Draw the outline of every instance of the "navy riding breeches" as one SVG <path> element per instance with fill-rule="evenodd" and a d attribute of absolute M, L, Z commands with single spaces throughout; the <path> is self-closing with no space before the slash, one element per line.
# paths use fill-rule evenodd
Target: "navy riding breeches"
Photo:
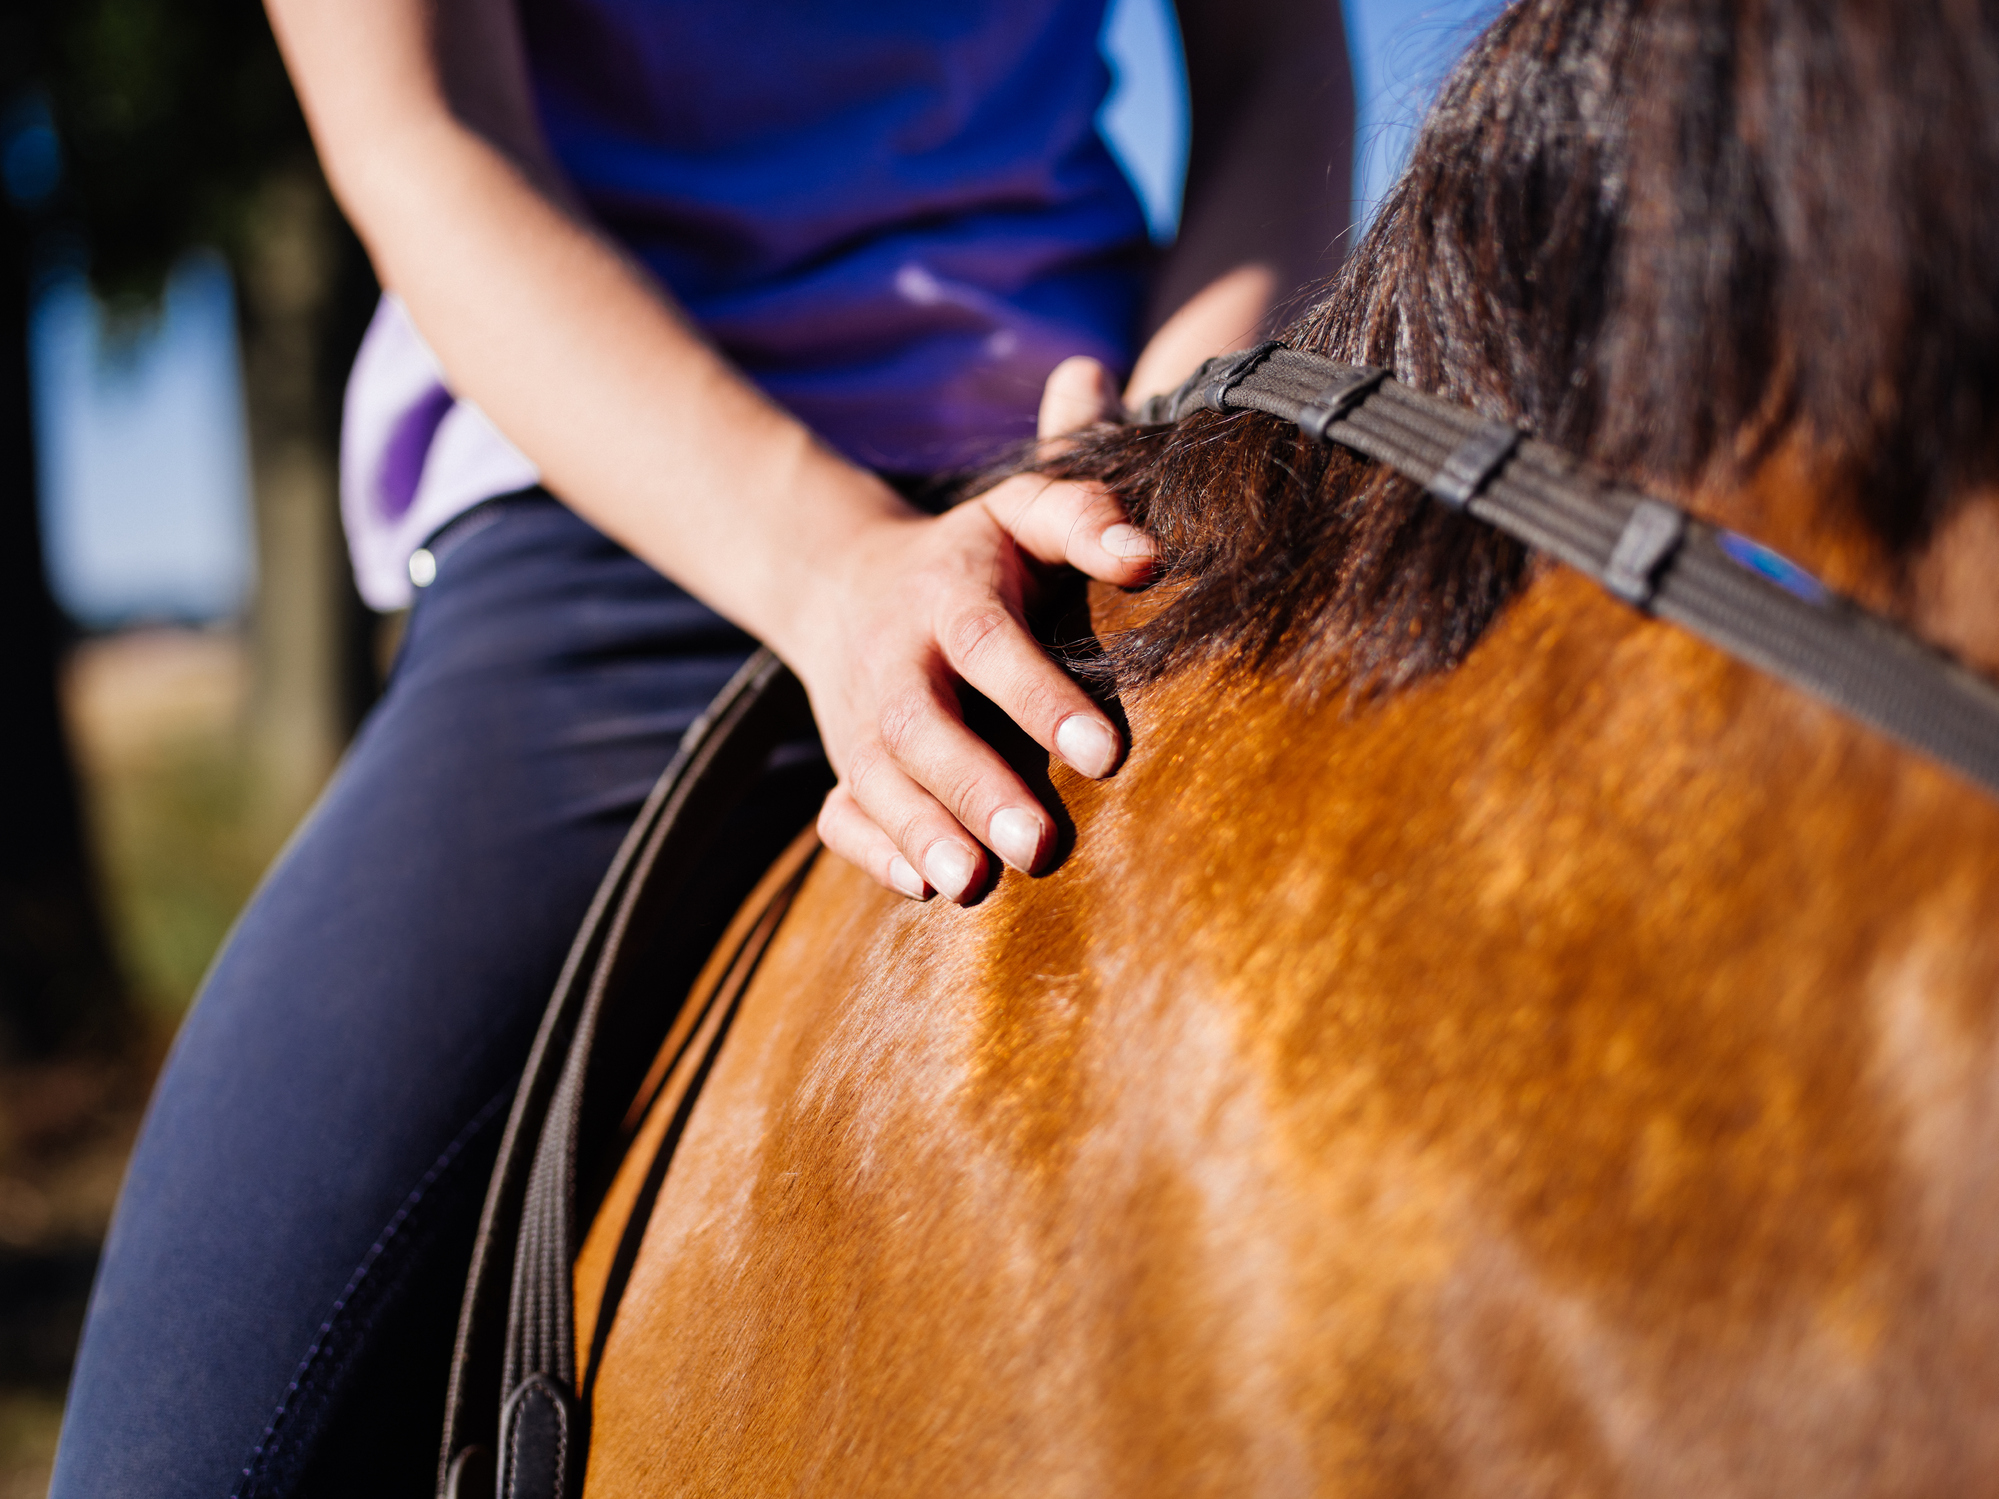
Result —
<path fill-rule="evenodd" d="M 435 543 L 436 580 L 420 592 L 391 680 L 332 783 L 244 912 L 183 1027 L 149 1109 L 98 1274 L 64 1422 L 54 1499 L 351 1493 L 424 1495 L 431 1490 L 449 1354 L 467 1254 L 512 1089 L 571 938 L 624 831 L 689 724 L 750 652 L 753 642 L 538 490 L 491 502 L 457 521 Z"/>

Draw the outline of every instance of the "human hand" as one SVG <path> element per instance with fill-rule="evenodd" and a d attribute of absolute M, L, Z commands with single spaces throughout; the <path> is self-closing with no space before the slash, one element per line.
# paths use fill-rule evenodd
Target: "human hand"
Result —
<path fill-rule="evenodd" d="M 1065 564 L 1102 581 L 1129 587 L 1145 580 L 1156 556 L 1152 540 L 1130 525 L 1117 501 L 1096 485 L 1018 474 L 938 517 L 910 515 L 871 524 L 821 573 L 824 591 L 810 611 L 814 626 L 792 662 L 807 688 L 838 783 L 824 804 L 817 827 L 825 845 L 888 887 L 922 900 L 934 890 L 963 903 L 985 886 L 987 847 L 1016 869 L 1038 870 L 1054 844 L 1055 824 L 1019 775 L 963 722 L 956 690 L 962 681 L 986 696 L 1038 742 L 1082 774 L 1102 778 L 1116 768 L 1125 747 L 1109 718 L 1042 649 L 1024 623 L 1024 610 L 1046 572 Z M 1037 434 L 1048 442 L 1117 412 L 1119 397 L 1106 371 L 1094 360 L 1077 356 L 1054 369 L 1045 385 Z"/>

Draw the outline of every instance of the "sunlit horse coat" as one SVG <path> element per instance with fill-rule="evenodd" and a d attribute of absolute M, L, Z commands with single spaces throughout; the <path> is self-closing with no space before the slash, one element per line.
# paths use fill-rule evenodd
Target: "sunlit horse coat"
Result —
<path fill-rule="evenodd" d="M 596 1373 L 588 1494 L 1976 1494 L 1999 1486 L 1999 804 L 1886 740 L 1267 417 L 1202 413 L 1168 430 L 1100 429 L 1060 462 L 1112 484 L 1165 545 L 1169 575 L 1142 594 L 1092 593 L 1089 616 L 1132 732 L 1130 762 L 1107 784 L 1051 771 L 1073 846 L 1045 879 L 1007 875 L 971 909 L 906 903 L 820 858 L 759 967 L 679 1142 Z M 1475 404 L 1774 546 L 1978 664 L 1999 658 L 1999 13 L 1971 0 L 1525 0 L 1505 14 L 1454 77 L 1383 217 L 1292 340 Z M 664 1079 L 577 1267 L 578 1341 L 587 1354 L 611 1246 L 688 1077 Z"/>

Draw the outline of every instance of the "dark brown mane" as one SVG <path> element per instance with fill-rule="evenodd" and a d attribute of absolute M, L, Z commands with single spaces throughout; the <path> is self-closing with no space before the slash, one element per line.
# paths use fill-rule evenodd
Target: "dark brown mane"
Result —
<path fill-rule="evenodd" d="M 1321 302 L 1285 334 L 1288 343 L 1352 362 L 1389 365 L 1409 384 L 1462 400 L 1585 456 L 1611 475 L 1671 494 L 1739 480 L 1786 440 L 1803 439 L 1823 465 L 1823 521 L 1867 535 L 1893 563 L 1911 558 L 1966 491 L 1995 477 L 1999 433 L 1999 6 L 1979 0 L 1521 0 L 1496 21 L 1448 81 L 1403 178 Z M 1425 501 L 1410 484 L 1350 455 L 1318 449 L 1267 416 L 1201 413 L 1169 429 L 1098 428 L 1061 459 L 1059 472 L 1107 481 L 1163 545 L 1165 603 L 1143 627 L 1105 644 L 1120 682 L 1130 686 L 1217 657 L 1294 673 L 1308 691 L 1335 683 L 1388 688 L 1457 663 L 1521 583 L 1529 563 L 1519 546 Z"/>

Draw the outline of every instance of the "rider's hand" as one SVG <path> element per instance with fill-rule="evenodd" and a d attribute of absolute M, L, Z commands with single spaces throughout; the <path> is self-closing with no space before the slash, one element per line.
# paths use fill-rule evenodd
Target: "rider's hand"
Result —
<path fill-rule="evenodd" d="M 935 890 L 962 902 L 984 886 L 987 847 L 1013 867 L 1032 872 L 1046 860 L 1056 836 L 1052 818 L 1006 761 L 963 723 L 955 690 L 961 680 L 985 695 L 1040 744 L 1087 777 L 1107 776 L 1124 749 L 1113 722 L 1034 641 L 1022 613 L 1044 571 L 1065 564 L 1102 581 L 1128 586 L 1145 580 L 1156 556 L 1152 540 L 1130 525 L 1116 501 L 1097 486 L 1018 474 L 939 517 L 910 515 L 872 525 L 822 571 L 826 591 L 812 610 L 816 627 L 793 663 L 805 683 L 838 781 L 818 820 L 825 845 L 892 889 L 922 899 Z M 1081 356 L 1064 362 L 1048 378 L 1039 413 L 1038 435 L 1053 440 L 1118 411 L 1118 393 L 1101 364 Z"/>

